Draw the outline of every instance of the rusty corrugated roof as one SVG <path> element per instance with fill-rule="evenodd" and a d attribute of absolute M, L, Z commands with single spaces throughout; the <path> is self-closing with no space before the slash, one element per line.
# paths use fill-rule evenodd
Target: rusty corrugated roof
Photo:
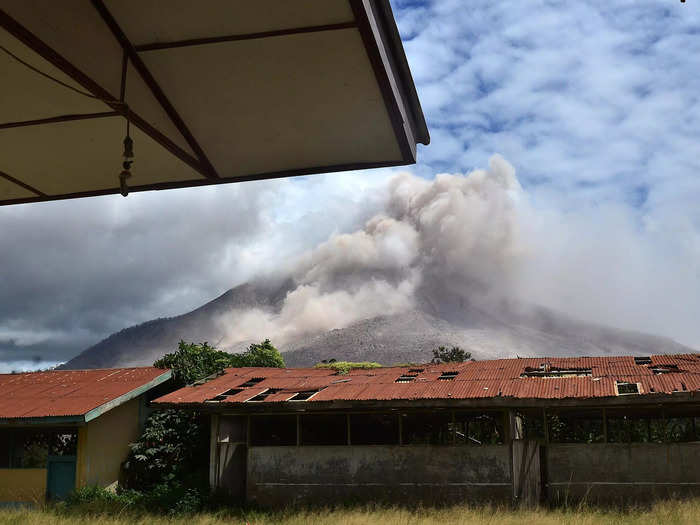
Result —
<path fill-rule="evenodd" d="M 0 374 L 0 419 L 35 418 L 77 416 L 84 416 L 89 412 L 149 385 L 161 382 L 170 377 L 171 371 L 150 367 L 134 368 L 77 370 L 60 370 L 11 374 Z"/>
<path fill-rule="evenodd" d="M 265 379 L 217 402 L 234 405 L 243 403 L 268 389 L 280 389 L 266 398 L 265 402 L 286 402 L 299 391 L 320 390 L 306 402 L 346 400 L 366 401 L 371 400 L 469 399 L 504 397 L 523 399 L 581 399 L 617 396 L 616 382 L 639 383 L 639 395 L 700 391 L 700 354 L 650 356 L 649 364 L 637 364 L 634 357 L 627 356 L 605 357 L 567 357 L 507 359 L 436 365 L 432 364 L 362 370 L 352 370 L 348 375 L 339 375 L 328 369 L 230 368 L 222 375 L 201 385 L 185 387 L 160 398 L 154 403 L 173 404 L 198 404 L 207 402 L 233 388 L 238 388 L 251 377 L 260 377 Z M 412 369 L 422 369 L 411 382 L 397 383 L 397 379 Z M 449 371 L 459 372 L 453 380 L 439 380 L 441 373 Z M 564 377 L 527 377 L 528 373 L 549 375 L 564 374 Z"/>

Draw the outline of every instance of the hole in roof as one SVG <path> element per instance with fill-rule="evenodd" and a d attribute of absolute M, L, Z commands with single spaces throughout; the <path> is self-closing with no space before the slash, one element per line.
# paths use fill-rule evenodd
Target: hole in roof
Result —
<path fill-rule="evenodd" d="M 417 374 L 404 374 L 399 377 L 394 381 L 397 383 L 407 383 L 415 380 L 417 376 Z"/>
<path fill-rule="evenodd" d="M 235 395 L 243 391 L 241 388 L 232 388 L 219 395 L 224 396 L 230 396 Z"/>
<path fill-rule="evenodd" d="M 674 364 L 661 364 L 651 367 L 652 372 L 657 375 L 660 374 L 679 372 L 683 372 Z"/>
<path fill-rule="evenodd" d="M 277 393 L 281 391 L 281 389 L 274 388 L 270 388 L 259 394 L 247 400 L 247 402 L 255 402 L 264 401 L 269 395 Z"/>
<path fill-rule="evenodd" d="M 546 378 L 569 377 L 576 377 L 580 376 L 585 377 L 592 375 L 592 368 L 560 368 L 542 365 L 538 368 L 526 367 L 525 370 L 520 377 L 541 377 Z"/>
<path fill-rule="evenodd" d="M 238 386 L 244 388 L 245 388 L 253 386 L 259 383 L 265 379 L 264 377 L 256 377 L 248 379 L 245 383 L 244 383 Z"/>
<path fill-rule="evenodd" d="M 634 357 L 634 363 L 637 365 L 646 365 L 651 364 L 651 360 L 650 357 Z"/>
<path fill-rule="evenodd" d="M 421 368 L 411 368 L 413 369 L 409 369 L 408 372 L 410 374 L 418 374 L 423 372 L 425 370 Z"/>
<path fill-rule="evenodd" d="M 453 379 L 457 376 L 459 372 L 457 371 L 444 371 L 438 378 L 438 380 L 451 380 Z"/>
<path fill-rule="evenodd" d="M 621 382 L 616 382 L 617 386 L 618 395 L 639 394 L 639 388 L 637 383 Z"/>
<path fill-rule="evenodd" d="M 317 393 L 318 393 L 319 390 L 310 390 L 308 391 L 304 391 L 296 393 L 296 394 L 289 399 L 289 401 L 303 401 L 307 400 Z"/>
<path fill-rule="evenodd" d="M 228 398 L 224 395 L 218 395 L 210 399 L 205 400 L 210 402 L 214 401 L 223 401 L 227 399 Z"/>

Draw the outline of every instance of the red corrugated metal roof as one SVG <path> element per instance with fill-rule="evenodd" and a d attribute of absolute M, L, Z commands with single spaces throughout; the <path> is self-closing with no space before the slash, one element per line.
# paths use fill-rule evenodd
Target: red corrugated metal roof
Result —
<path fill-rule="evenodd" d="M 650 356 L 651 364 L 636 364 L 633 357 L 530 358 L 497 360 L 435 365 L 431 364 L 363 370 L 357 369 L 346 375 L 337 375 L 333 370 L 317 369 L 230 368 L 222 375 L 201 385 L 185 387 L 160 398 L 154 403 L 183 404 L 197 404 L 209 401 L 229 389 L 238 387 L 251 377 L 261 377 L 265 380 L 217 403 L 240 404 L 269 388 L 281 389 L 264 400 L 268 402 L 285 402 L 298 391 L 319 389 L 307 402 L 345 400 L 407 400 L 430 399 L 468 399 L 506 397 L 522 399 L 556 399 L 612 397 L 617 395 L 616 385 L 617 381 L 640 383 L 640 395 L 689 391 L 700 391 L 700 354 Z M 590 375 L 558 377 L 522 377 L 529 370 L 551 373 L 573 369 L 590 370 Z M 410 382 L 396 384 L 396 379 L 414 369 L 424 369 Z M 457 376 L 451 380 L 440 380 L 438 376 L 447 371 L 457 371 Z M 665 366 L 677 367 L 677 371 L 656 374 L 654 368 Z"/>
<path fill-rule="evenodd" d="M 150 383 L 161 376 L 170 375 L 170 371 L 151 367 L 136 368 L 78 370 L 61 370 L 12 374 L 0 374 L 0 419 L 31 418 L 73 416 L 81 416 L 99 407 Z"/>

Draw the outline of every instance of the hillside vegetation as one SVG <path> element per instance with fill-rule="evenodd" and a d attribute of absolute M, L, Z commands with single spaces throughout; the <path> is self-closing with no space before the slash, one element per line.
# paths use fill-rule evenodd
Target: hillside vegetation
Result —
<path fill-rule="evenodd" d="M 278 512 L 244 511 L 230 511 L 218 513 L 204 513 L 178 518 L 167 518 L 146 514 L 135 514 L 126 509 L 121 513 L 108 515 L 74 511 L 68 514 L 57 509 L 40 511 L 22 510 L 0 510 L 0 525 L 89 525 L 97 523 L 107 525 L 220 525 L 226 524 L 273 525 L 305 525 L 312 522 L 321 525 L 364 525 L 374 523 L 385 525 L 431 525 L 435 523 L 446 523 L 458 525 L 521 525 L 525 523 L 544 525 L 574 524 L 579 525 L 644 525 L 661 522 L 665 525 L 695 525 L 700 514 L 700 500 L 662 502 L 646 509 L 633 509 L 624 511 L 602 510 L 587 508 L 573 509 L 521 511 L 489 507 L 472 507 L 458 506 L 440 509 L 429 508 L 413 510 L 394 508 L 355 508 L 336 510 L 293 510 Z"/>

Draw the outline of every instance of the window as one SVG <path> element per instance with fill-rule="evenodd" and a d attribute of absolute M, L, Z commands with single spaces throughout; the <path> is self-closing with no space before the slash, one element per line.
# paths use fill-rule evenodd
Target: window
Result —
<path fill-rule="evenodd" d="M 605 438 L 604 434 L 603 415 L 602 410 L 598 410 L 556 411 L 547 411 L 547 417 L 549 437 L 550 442 L 557 443 L 595 443 L 604 442 Z"/>
<path fill-rule="evenodd" d="M 77 432 L 71 429 L 59 430 L 39 430 L 10 429 L 0 431 L 0 468 L 46 468 L 48 456 L 75 456 L 77 449 Z"/>
<path fill-rule="evenodd" d="M 402 415 L 402 444 L 448 445 L 453 443 L 453 433 L 452 416 L 450 412 L 439 412 L 435 413 L 410 413 Z"/>
<path fill-rule="evenodd" d="M 300 417 L 301 431 L 301 445 L 347 445 L 347 417 L 344 415 L 333 415 L 304 415 Z"/>
<path fill-rule="evenodd" d="M 438 380 L 452 380 L 458 375 L 458 371 L 444 371 L 446 372 L 442 372 L 441 376 L 438 377 Z"/>
<path fill-rule="evenodd" d="M 621 382 L 617 380 L 616 384 L 618 395 L 639 394 L 639 388 L 637 383 Z"/>
<path fill-rule="evenodd" d="M 296 445 L 296 435 L 297 431 L 296 420 L 296 416 L 292 415 L 290 416 L 285 415 L 281 416 L 250 416 L 251 446 L 283 446 Z"/>
<path fill-rule="evenodd" d="M 459 444 L 470 445 L 483 445 L 502 444 L 504 441 L 504 412 L 493 411 L 494 412 L 455 412 L 455 419 L 456 442 Z"/>
<path fill-rule="evenodd" d="M 266 378 L 262 377 L 253 377 L 255 378 L 251 378 L 247 381 L 239 386 L 241 388 L 245 388 L 254 386 L 262 381 Z"/>
<path fill-rule="evenodd" d="M 665 441 L 665 426 L 663 416 L 661 410 L 656 408 L 646 408 L 637 410 L 623 409 L 607 409 L 607 424 L 608 442 L 615 443 L 627 443 L 631 442 L 652 443 L 660 443 Z"/>
<path fill-rule="evenodd" d="M 354 414 L 350 416 L 351 433 L 351 445 L 367 445 L 398 444 L 399 438 L 398 414 Z"/>

